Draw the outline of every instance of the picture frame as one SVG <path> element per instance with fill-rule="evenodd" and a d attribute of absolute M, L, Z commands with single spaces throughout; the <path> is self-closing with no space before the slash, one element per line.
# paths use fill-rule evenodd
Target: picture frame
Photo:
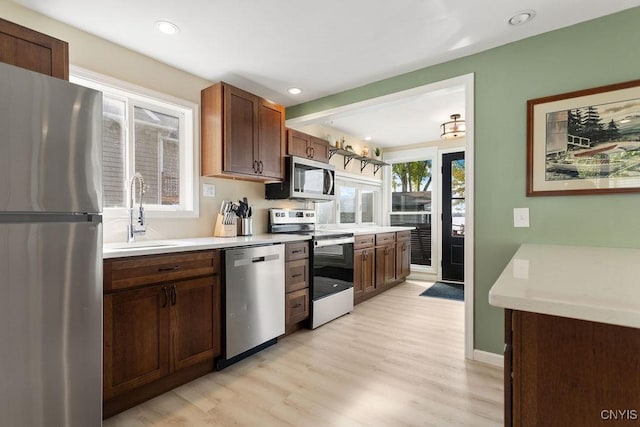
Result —
<path fill-rule="evenodd" d="M 626 82 L 534 99 L 527 101 L 527 163 L 526 196 L 585 195 L 640 192 L 640 80 Z"/>

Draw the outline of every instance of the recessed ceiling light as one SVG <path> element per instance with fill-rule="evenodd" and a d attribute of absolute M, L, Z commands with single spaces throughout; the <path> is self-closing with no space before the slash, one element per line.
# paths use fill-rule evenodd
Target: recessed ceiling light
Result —
<path fill-rule="evenodd" d="M 366 141 L 368 141 L 372 140 L 372 137 L 371 136 L 367 136 L 363 139 Z"/>
<path fill-rule="evenodd" d="M 165 34 L 170 35 L 177 34 L 180 30 L 178 26 L 168 21 L 157 21 L 155 26 L 159 29 L 158 30 Z"/>
<path fill-rule="evenodd" d="M 509 24 L 513 26 L 518 26 L 526 23 L 532 20 L 536 16 L 536 12 L 533 10 L 525 10 L 518 12 L 511 17 L 508 21 Z"/>
<path fill-rule="evenodd" d="M 301 89 L 296 87 L 293 87 L 288 89 L 288 92 L 293 95 L 297 95 L 302 93 L 302 91 Z"/>

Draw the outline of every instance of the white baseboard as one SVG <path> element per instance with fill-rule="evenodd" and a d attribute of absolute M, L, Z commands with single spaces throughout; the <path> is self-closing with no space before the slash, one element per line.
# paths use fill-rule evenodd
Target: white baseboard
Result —
<path fill-rule="evenodd" d="M 488 352 L 475 349 L 473 352 L 473 359 L 476 361 L 496 366 L 500 367 L 504 367 L 504 359 L 503 355 Z"/>

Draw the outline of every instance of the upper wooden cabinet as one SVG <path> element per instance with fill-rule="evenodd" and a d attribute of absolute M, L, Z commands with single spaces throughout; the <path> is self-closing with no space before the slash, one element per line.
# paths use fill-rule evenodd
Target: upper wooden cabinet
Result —
<path fill-rule="evenodd" d="M 285 148 L 284 107 L 232 86 L 222 81 L 201 91 L 202 127 L 202 147 L 201 151 L 202 175 L 261 181 L 282 180 L 284 176 L 284 162 Z"/>
<path fill-rule="evenodd" d="M 329 143 L 326 141 L 311 135 L 306 134 L 293 129 L 287 129 L 287 154 L 300 157 L 307 158 L 323 162 L 328 163 L 329 159 Z"/>
<path fill-rule="evenodd" d="M 30 70 L 51 76 L 67 80 L 69 76 L 68 51 L 68 43 L 0 18 L 0 61 Z"/>

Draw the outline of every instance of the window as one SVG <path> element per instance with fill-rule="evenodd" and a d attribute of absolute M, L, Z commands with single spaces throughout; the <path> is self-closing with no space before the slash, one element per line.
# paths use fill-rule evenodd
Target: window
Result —
<path fill-rule="evenodd" d="M 437 150 L 427 149 L 423 150 L 412 150 L 405 152 L 389 153 L 397 156 L 384 159 L 392 165 L 385 172 L 385 181 L 388 186 L 388 204 L 389 224 L 393 226 L 408 226 L 415 227 L 411 232 L 412 247 L 411 256 L 411 264 L 415 267 L 429 269 L 433 266 L 433 258 L 437 259 L 433 245 L 436 225 L 432 220 L 432 210 L 435 204 L 435 192 L 437 176 L 435 172 L 435 161 Z"/>
<path fill-rule="evenodd" d="M 381 198 L 380 184 L 376 181 L 369 181 L 354 177 L 344 175 L 338 176 L 337 174 L 335 182 L 336 201 L 316 203 L 317 224 L 372 224 L 379 223 L 379 207 Z"/>
<path fill-rule="evenodd" d="M 186 101 L 180 100 L 106 77 L 73 68 L 70 80 L 74 83 L 89 87 L 103 92 L 103 180 L 105 213 L 121 211 L 127 207 L 130 177 L 139 172 L 144 178 L 145 188 L 143 202 L 147 211 L 152 216 L 197 216 L 197 151 L 196 127 L 197 105 Z"/>

